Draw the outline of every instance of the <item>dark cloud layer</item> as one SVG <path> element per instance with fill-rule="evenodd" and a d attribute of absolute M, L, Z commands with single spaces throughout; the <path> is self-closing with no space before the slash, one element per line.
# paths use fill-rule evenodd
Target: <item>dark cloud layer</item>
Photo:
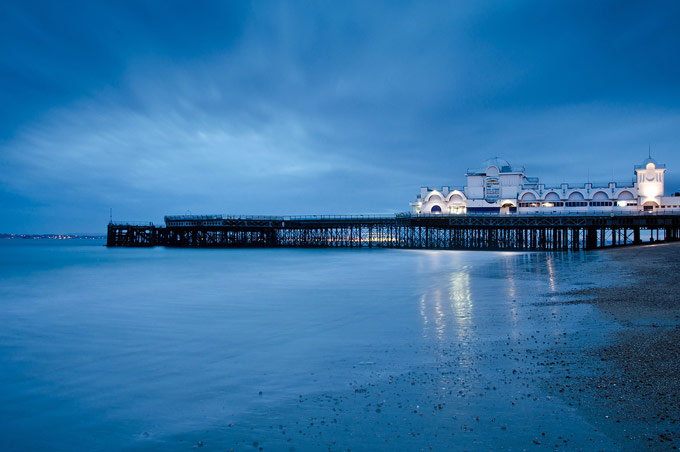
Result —
<path fill-rule="evenodd" d="M 117 219 L 160 221 L 165 213 L 327 214 L 404 211 L 421 185 L 463 185 L 463 172 L 489 156 L 500 155 L 547 181 L 630 180 L 633 165 L 646 156 L 648 143 L 656 157 L 669 165 L 668 188 L 680 185 L 680 159 L 677 155 L 680 125 L 680 2 L 392 2 L 381 4 L 370 2 L 113 2 L 106 5 L 89 2 L 23 2 L 5 3 L 0 9 L 0 173 L 1 231 L 48 232 L 103 230 L 111 206 Z"/>

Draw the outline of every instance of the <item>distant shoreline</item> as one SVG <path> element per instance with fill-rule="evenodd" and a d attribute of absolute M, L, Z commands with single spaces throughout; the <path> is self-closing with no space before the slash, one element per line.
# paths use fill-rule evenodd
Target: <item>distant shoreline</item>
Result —
<path fill-rule="evenodd" d="M 12 234 L 0 233 L 0 239 L 11 240 L 17 239 L 30 240 L 93 240 L 106 239 L 106 234 Z"/>

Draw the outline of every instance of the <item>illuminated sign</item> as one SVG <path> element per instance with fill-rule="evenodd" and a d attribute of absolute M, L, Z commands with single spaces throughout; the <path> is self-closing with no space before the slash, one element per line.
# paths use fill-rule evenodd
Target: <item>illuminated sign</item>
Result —
<path fill-rule="evenodd" d="M 485 186 L 485 200 L 489 203 L 493 203 L 497 201 L 500 197 L 500 183 L 498 177 L 486 177 Z"/>

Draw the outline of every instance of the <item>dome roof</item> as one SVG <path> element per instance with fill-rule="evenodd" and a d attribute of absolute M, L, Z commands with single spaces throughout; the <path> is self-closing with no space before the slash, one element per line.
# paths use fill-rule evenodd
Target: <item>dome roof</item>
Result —
<path fill-rule="evenodd" d="M 482 169 L 472 169 L 468 168 L 466 175 L 485 175 L 488 168 L 492 166 L 498 169 L 499 173 L 510 173 L 515 172 L 520 173 L 524 173 L 524 167 L 512 167 L 508 161 L 498 157 L 493 157 L 495 158 L 490 158 L 484 161 Z"/>
<path fill-rule="evenodd" d="M 498 167 L 499 172 L 511 172 L 512 168 L 508 161 L 497 157 L 493 157 L 495 158 L 490 158 L 484 161 L 483 166 L 485 168 L 492 166 Z"/>
<path fill-rule="evenodd" d="M 660 164 L 654 159 L 650 156 L 644 160 L 641 165 L 635 165 L 634 168 L 635 170 L 646 169 L 647 165 L 651 163 L 652 164 L 653 164 L 656 169 L 665 169 L 666 165 L 664 164 Z"/>
<path fill-rule="evenodd" d="M 650 163 L 654 164 L 654 166 L 658 166 L 658 164 L 655 159 L 649 157 L 643 161 L 642 166 L 645 167 L 646 167 L 646 165 Z"/>

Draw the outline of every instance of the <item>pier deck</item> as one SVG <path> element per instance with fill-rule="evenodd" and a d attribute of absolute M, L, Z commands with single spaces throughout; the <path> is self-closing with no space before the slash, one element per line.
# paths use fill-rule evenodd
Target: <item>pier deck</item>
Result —
<path fill-rule="evenodd" d="M 592 249 L 603 247 L 642 243 L 643 234 L 648 240 L 678 240 L 680 236 L 680 214 L 641 214 L 527 215 L 518 214 L 502 215 L 418 215 L 400 214 L 389 216 L 236 217 L 208 216 L 184 216 L 166 217 L 166 226 L 156 226 L 151 223 L 129 223 L 111 222 L 108 226 L 107 247 L 150 247 L 155 246 L 209 248 L 250 247 L 368 247 L 422 249 L 526 250 L 545 251 Z"/>

